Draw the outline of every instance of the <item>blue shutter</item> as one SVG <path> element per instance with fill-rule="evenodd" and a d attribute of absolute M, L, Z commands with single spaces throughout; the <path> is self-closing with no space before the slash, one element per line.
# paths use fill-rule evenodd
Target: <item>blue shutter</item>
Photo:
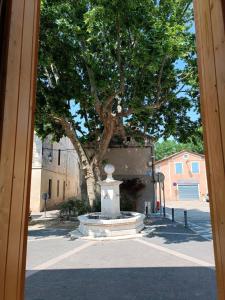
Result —
<path fill-rule="evenodd" d="M 192 173 L 198 174 L 199 172 L 199 163 L 197 162 L 192 162 Z"/>
<path fill-rule="evenodd" d="M 175 163 L 175 168 L 176 174 L 182 174 L 183 172 L 183 164 L 181 163 Z"/>

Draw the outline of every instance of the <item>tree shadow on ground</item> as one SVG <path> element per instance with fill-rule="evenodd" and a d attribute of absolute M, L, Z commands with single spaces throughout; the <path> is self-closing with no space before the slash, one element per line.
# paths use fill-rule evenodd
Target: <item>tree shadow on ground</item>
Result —
<path fill-rule="evenodd" d="M 145 237 L 149 238 L 156 237 L 156 236 L 161 237 L 164 239 L 164 243 L 167 244 L 172 244 L 196 241 L 199 242 L 205 242 L 206 240 L 198 234 L 189 228 L 185 228 L 182 224 L 176 222 L 172 222 L 170 219 L 166 218 L 156 218 L 152 217 L 154 218 L 150 218 L 149 225 L 155 230 Z"/>
<path fill-rule="evenodd" d="M 185 207 L 185 203 L 182 203 L 182 207 L 175 207 L 174 210 L 175 217 L 175 221 L 183 222 L 184 220 L 184 213 L 185 209 L 187 212 L 188 220 L 191 222 L 196 222 L 194 221 L 202 222 L 206 222 L 210 224 L 211 224 L 211 219 L 210 212 L 208 211 L 203 211 L 199 209 L 195 208 L 191 208 Z M 172 212 L 172 208 L 170 207 L 166 207 L 166 212 L 170 214 L 171 216 Z"/>
<path fill-rule="evenodd" d="M 203 236 L 205 236 L 207 240 L 212 240 L 212 229 L 210 212 L 208 211 L 203 211 L 199 209 L 195 208 L 189 209 L 190 208 L 185 208 L 185 203 L 182 203 L 183 208 L 175 208 L 175 212 L 174 213 L 175 217 L 175 221 L 180 222 L 178 223 L 184 224 L 184 210 L 188 211 L 187 212 L 187 221 L 190 227 L 197 231 L 199 233 Z M 171 215 L 172 209 L 167 207 L 166 212 L 170 215 Z"/>
<path fill-rule="evenodd" d="M 146 300 L 150 299 L 155 300 L 216 300 L 216 291 L 215 272 L 212 268 L 196 267 L 174 267 L 156 268 L 123 268 L 101 269 L 66 269 L 46 270 L 40 271 L 27 278 L 26 285 L 26 300 L 63 300 L 61 299 L 72 300 L 76 299 L 83 300 L 95 299 L 110 300 Z"/>
<path fill-rule="evenodd" d="M 52 237 L 63 237 L 67 235 L 71 230 L 72 229 L 60 228 L 44 228 L 42 229 L 29 229 L 29 238 L 34 239 L 38 239 Z"/>

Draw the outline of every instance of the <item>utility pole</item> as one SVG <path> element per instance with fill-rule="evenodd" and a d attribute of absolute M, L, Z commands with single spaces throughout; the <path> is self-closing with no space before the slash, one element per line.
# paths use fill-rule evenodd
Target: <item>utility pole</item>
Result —
<path fill-rule="evenodd" d="M 151 150 L 151 158 L 152 172 L 152 176 L 153 188 L 153 192 L 151 204 L 151 212 L 154 213 L 156 208 L 156 194 L 155 177 L 155 159 L 154 146 L 152 143 Z"/>

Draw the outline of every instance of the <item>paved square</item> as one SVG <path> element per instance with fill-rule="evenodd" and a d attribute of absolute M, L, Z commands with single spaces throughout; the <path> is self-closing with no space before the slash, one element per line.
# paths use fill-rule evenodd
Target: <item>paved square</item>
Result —
<path fill-rule="evenodd" d="M 26 284 L 26 300 L 55 300 L 59 299 L 72 300 L 107 299 L 111 300 L 136 299 L 168 300 L 172 299 L 179 300 L 204 300 L 216 300 L 216 288 L 212 242 L 207 240 L 179 224 L 173 224 L 168 220 L 155 220 L 152 225 L 155 229 L 154 233 L 144 238 L 102 242 L 78 240 L 71 241 L 66 235 L 70 229 L 54 228 L 31 230 L 28 245 L 27 273 Z"/>

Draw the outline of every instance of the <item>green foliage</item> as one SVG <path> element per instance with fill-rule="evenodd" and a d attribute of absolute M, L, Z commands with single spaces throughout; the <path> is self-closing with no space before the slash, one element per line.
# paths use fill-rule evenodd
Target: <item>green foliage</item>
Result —
<path fill-rule="evenodd" d="M 199 98 L 194 37 L 190 30 L 193 23 L 193 14 L 190 0 L 111 0 L 41 0 L 41 22 L 36 119 L 35 124 L 38 135 L 44 137 L 51 133 L 56 141 L 64 134 L 61 126 L 55 123 L 53 116 L 60 116 L 70 121 L 73 127 L 77 132 L 82 145 L 90 141 L 99 145 L 104 127 L 103 121 L 96 109 L 96 97 L 98 98 L 100 106 L 104 106 L 112 95 L 117 94 L 113 99 L 110 109 L 104 114 L 105 119 L 110 113 L 117 114 L 118 103 L 124 112 L 123 124 L 130 135 L 138 133 L 132 129 L 137 128 L 141 131 L 156 138 L 174 136 L 182 141 L 195 127 L 197 122 L 191 121 L 187 114 L 191 108 L 197 110 Z M 183 61 L 184 68 L 179 67 L 176 61 Z M 129 108 L 133 113 L 126 114 Z"/>
<path fill-rule="evenodd" d="M 204 154 L 204 147 L 203 142 L 201 136 L 198 137 L 198 140 L 195 135 L 195 139 L 188 139 L 186 143 L 178 143 L 174 140 L 166 140 L 162 142 L 157 142 L 155 145 L 155 150 L 156 160 L 159 160 L 164 158 L 175 153 L 185 150 L 198 153 L 200 154 Z"/>
<path fill-rule="evenodd" d="M 84 201 L 79 199 L 73 198 L 75 199 L 71 199 L 59 205 L 60 215 L 69 217 L 72 216 L 77 216 L 92 212 L 100 212 L 101 210 L 101 200 L 98 198 L 95 200 L 92 208 L 89 206 L 87 201 Z"/>
<path fill-rule="evenodd" d="M 70 216 L 76 216 L 84 214 L 90 212 L 90 208 L 87 204 L 87 203 L 81 200 L 77 199 L 71 199 L 61 204 L 60 205 L 59 207 L 60 211 L 60 215 L 65 216 L 63 215 Z"/>
<path fill-rule="evenodd" d="M 90 211 L 90 208 L 88 204 L 86 204 L 88 203 L 81 200 L 75 200 L 74 203 L 74 207 L 77 214 L 80 215 L 84 214 Z"/>

